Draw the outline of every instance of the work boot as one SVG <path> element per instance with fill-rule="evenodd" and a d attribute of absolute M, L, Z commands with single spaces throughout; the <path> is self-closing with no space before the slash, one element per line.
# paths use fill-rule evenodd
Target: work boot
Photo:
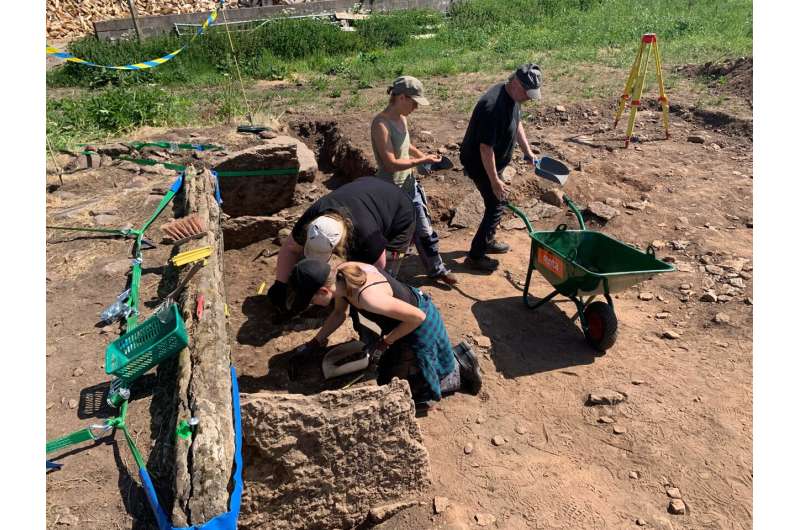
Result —
<path fill-rule="evenodd" d="M 506 253 L 510 250 L 510 246 L 505 243 L 499 242 L 494 239 L 487 244 L 486 251 L 487 253 L 496 254 L 502 254 Z"/>
<path fill-rule="evenodd" d="M 461 382 L 461 390 L 472 395 L 478 395 L 482 386 L 482 377 L 477 357 L 471 347 L 463 341 L 454 348 L 454 354 L 459 366 Z"/>
<path fill-rule="evenodd" d="M 458 284 L 458 279 L 452 272 L 448 271 L 439 274 L 433 277 L 434 279 L 439 280 L 446 284 L 451 286 Z"/>
<path fill-rule="evenodd" d="M 487 256 L 483 256 L 479 258 L 474 258 L 467 256 L 465 260 L 464 264 L 472 269 L 482 271 L 492 272 L 496 270 L 499 266 L 499 261 L 498 261 Z"/>

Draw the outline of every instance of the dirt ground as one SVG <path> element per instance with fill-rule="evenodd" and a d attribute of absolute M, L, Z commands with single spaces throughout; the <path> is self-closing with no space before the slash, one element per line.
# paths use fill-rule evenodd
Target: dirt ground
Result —
<path fill-rule="evenodd" d="M 494 275 L 472 274 L 462 264 L 475 228 L 451 230 L 446 221 L 474 186 L 460 171 L 455 143 L 461 141 L 469 115 L 454 102 L 417 111 L 411 116 L 412 138 L 422 150 L 442 150 L 456 162 L 456 169 L 420 179 L 430 199 L 445 261 L 460 278 L 455 289 L 428 282 L 415 255 L 406 259 L 400 277 L 430 293 L 444 316 L 452 341 L 470 340 L 480 353 L 485 385 L 479 397 L 457 394 L 445 399 L 417 418 L 431 459 L 433 488 L 421 506 L 405 511 L 382 525 L 381 529 L 482 528 L 597 529 L 601 528 L 720 529 L 752 528 L 752 129 L 746 90 L 728 93 L 728 99 L 713 111 L 698 105 L 696 96 L 673 97 L 669 140 L 665 140 L 655 104 L 638 114 L 635 144 L 622 149 L 623 125 L 610 131 L 616 99 L 565 100 L 563 113 L 554 108 L 561 98 L 555 88 L 525 122 L 529 138 L 540 152 L 564 160 L 573 170 L 564 192 L 581 206 L 597 200 L 617 204 L 618 215 L 606 223 L 590 217 L 588 226 L 643 249 L 652 243 L 677 269 L 614 296 L 620 336 L 614 347 L 601 357 L 590 349 L 574 321 L 575 307 L 563 298 L 532 312 L 522 304 L 521 287 L 528 266 L 529 236 L 507 217 L 497 237 L 513 246 Z M 118 329 L 95 327 L 98 313 L 123 289 L 130 241 L 52 233 L 48 237 L 47 341 L 48 433 L 49 438 L 90 424 L 97 411 L 84 410 L 88 389 L 107 381 L 101 354 Z M 276 258 L 259 255 L 271 241 L 226 252 L 224 265 L 235 361 L 242 391 L 316 392 L 324 387 L 314 367 L 302 367 L 292 380 L 287 372 L 286 354 L 313 334 L 320 312 L 272 330 L 258 287 L 272 282 Z M 140 489 L 127 473 L 135 467 L 123 443 L 80 450 L 61 460 L 66 467 L 48 476 L 48 527 L 109 528 L 150 528 L 150 519 Z M 48 194 L 48 224 L 89 225 L 105 212 L 139 225 L 172 180 L 172 172 L 135 175 L 127 169 L 112 167 L 73 173 L 59 190 Z M 137 389 L 129 420 L 148 461 L 155 467 L 163 457 L 149 446 L 158 436 L 158 390 L 169 377 L 168 366 Z M 333 120 L 352 148 L 372 158 L 365 129 L 372 111 L 320 110 L 291 108 L 290 121 Z M 167 245 L 146 254 L 145 302 L 168 291 L 170 278 L 161 278 Z M 512 201 L 531 201 L 550 188 L 515 158 Z M 435 80 L 438 91 L 464 84 L 462 99 L 474 101 L 489 84 L 472 76 Z M 221 129 L 168 131 L 176 138 L 189 134 L 228 146 L 247 141 Z M 587 406 L 588 393 L 610 388 L 627 396 L 621 404 Z M 296 196 L 308 200 L 321 194 L 338 181 L 325 173 L 313 184 L 301 185 Z M 535 222 L 536 229 L 549 230 L 563 222 L 575 227 L 575 217 L 562 214 Z M 670 514 L 668 488 L 677 488 L 686 508 L 685 515 Z M 432 513 L 433 496 L 447 497 L 450 506 L 441 514 Z M 533 295 L 546 296 L 551 287 L 535 273 Z M 165 138 L 166 130 L 145 130 L 135 138 Z M 700 301 L 709 287 L 717 293 L 717 302 Z M 506 440 L 499 446 L 491 441 L 498 435 Z M 704 143 L 687 141 L 702 134 Z"/>

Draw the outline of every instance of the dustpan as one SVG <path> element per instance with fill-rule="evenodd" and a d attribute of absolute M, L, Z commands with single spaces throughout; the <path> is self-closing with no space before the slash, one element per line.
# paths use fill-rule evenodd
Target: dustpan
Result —
<path fill-rule="evenodd" d="M 566 184 L 570 172 L 566 165 L 555 159 L 545 156 L 536 161 L 535 173 L 539 176 L 563 186 Z"/>

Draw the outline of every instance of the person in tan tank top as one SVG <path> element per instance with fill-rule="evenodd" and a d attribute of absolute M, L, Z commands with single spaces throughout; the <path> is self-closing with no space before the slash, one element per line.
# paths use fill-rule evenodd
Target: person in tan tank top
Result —
<path fill-rule="evenodd" d="M 421 260 L 429 277 L 440 280 L 449 285 L 457 284 L 457 279 L 453 273 L 445 267 L 438 249 L 439 236 L 433 228 L 425 194 L 414 173 L 414 168 L 422 164 L 432 164 L 442 161 L 439 155 L 425 155 L 410 142 L 406 117 L 421 105 L 429 105 L 421 81 L 408 75 L 396 78 L 386 92 L 391 96 L 387 107 L 374 118 L 371 125 L 371 138 L 373 151 L 378 168 L 376 176 L 393 182 L 407 193 L 414 206 L 416 221 L 414 242 Z"/>

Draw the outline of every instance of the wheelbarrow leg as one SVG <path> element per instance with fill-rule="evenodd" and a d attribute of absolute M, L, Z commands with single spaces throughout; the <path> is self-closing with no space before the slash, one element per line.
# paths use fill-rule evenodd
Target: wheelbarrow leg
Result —
<path fill-rule="evenodd" d="M 549 301 L 559 294 L 557 290 L 555 290 L 537 302 L 533 303 L 526 293 L 525 302 L 528 308 L 532 309 L 536 309 Z"/>
<path fill-rule="evenodd" d="M 531 241 L 531 245 L 529 262 L 523 294 L 523 300 L 527 307 L 534 309 L 538 307 L 542 303 L 534 304 L 531 300 L 529 296 L 529 290 L 531 285 L 532 275 L 535 268 L 534 262 L 535 254 L 534 255 L 535 248 L 534 243 L 535 242 Z"/>

